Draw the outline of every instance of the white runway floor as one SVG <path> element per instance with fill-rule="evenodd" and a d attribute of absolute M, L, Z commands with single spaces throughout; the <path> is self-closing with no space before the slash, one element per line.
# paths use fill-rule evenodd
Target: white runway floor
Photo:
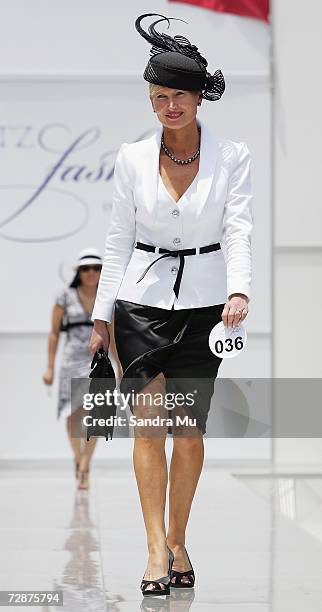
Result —
<path fill-rule="evenodd" d="M 173 590 L 168 598 L 143 598 L 139 586 L 147 561 L 145 535 L 133 470 L 130 463 L 120 468 L 92 466 L 90 492 L 77 492 L 72 467 L 52 469 L 6 469 L 1 472 L 0 542 L 0 590 L 41 590 L 62 589 L 64 594 L 64 608 L 30 607 L 24 609 L 39 611 L 62 610 L 66 612 L 135 612 L 140 610 L 170 612 L 311 612 L 322 611 L 322 475 L 270 474 L 260 470 L 222 469 L 205 465 L 198 487 L 191 515 L 186 545 L 196 573 L 195 589 Z M 16 610 L 17 606 L 0 609 Z"/>

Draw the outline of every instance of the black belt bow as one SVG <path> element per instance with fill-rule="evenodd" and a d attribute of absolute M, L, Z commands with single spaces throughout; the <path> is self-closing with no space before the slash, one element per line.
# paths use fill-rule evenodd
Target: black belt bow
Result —
<path fill-rule="evenodd" d="M 176 279 L 173 289 L 176 296 L 178 298 L 181 281 L 182 278 L 185 260 L 185 256 L 194 255 L 198 252 L 196 248 L 185 249 L 171 250 L 163 248 L 159 248 L 159 253 L 164 253 L 147 267 L 143 273 L 137 281 L 138 284 L 144 277 L 150 268 L 161 259 L 168 257 L 180 257 L 180 263 L 179 268 Z M 220 249 L 220 243 L 215 243 L 199 248 L 199 254 L 206 253 Z M 155 246 L 140 242 L 137 242 L 135 248 L 151 252 L 155 252 L 156 248 Z"/>

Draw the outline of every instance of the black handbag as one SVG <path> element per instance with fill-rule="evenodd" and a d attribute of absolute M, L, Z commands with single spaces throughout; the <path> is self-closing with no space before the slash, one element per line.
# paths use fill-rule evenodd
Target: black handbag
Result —
<path fill-rule="evenodd" d="M 107 442 L 109 435 L 111 440 L 113 439 L 114 422 L 117 407 L 114 400 L 114 396 L 111 395 L 116 388 L 116 380 L 113 368 L 107 352 L 102 347 L 95 352 L 91 365 L 91 371 L 89 375 L 91 379 L 89 387 L 89 393 L 94 394 L 93 397 L 99 393 L 105 395 L 105 400 L 101 405 L 97 405 L 94 401 L 94 406 L 89 413 L 94 424 L 87 425 L 87 441 L 92 437 L 105 437 Z M 104 423 L 95 422 L 94 419 L 104 419 Z M 110 401 L 105 401 L 107 396 Z M 105 423 L 108 418 L 108 424 Z M 107 394 L 108 390 L 111 394 Z"/>

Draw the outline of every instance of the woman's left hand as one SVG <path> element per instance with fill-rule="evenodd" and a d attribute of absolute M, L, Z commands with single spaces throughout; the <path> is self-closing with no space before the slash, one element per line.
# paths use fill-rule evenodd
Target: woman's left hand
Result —
<path fill-rule="evenodd" d="M 224 308 L 222 312 L 222 319 L 225 326 L 231 327 L 235 327 L 245 319 L 248 313 L 248 302 L 249 300 L 247 296 L 243 294 L 236 293 L 231 295 Z"/>

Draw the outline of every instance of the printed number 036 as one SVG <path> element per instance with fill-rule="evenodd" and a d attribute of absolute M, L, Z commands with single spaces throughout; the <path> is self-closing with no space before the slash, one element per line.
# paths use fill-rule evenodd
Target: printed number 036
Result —
<path fill-rule="evenodd" d="M 215 343 L 215 349 L 217 353 L 222 353 L 223 351 L 227 352 L 231 352 L 234 348 L 237 350 L 241 350 L 243 347 L 243 342 L 242 337 L 238 336 L 234 339 L 234 341 L 233 342 L 231 338 L 226 338 L 225 341 L 225 347 L 222 340 L 217 340 Z"/>

